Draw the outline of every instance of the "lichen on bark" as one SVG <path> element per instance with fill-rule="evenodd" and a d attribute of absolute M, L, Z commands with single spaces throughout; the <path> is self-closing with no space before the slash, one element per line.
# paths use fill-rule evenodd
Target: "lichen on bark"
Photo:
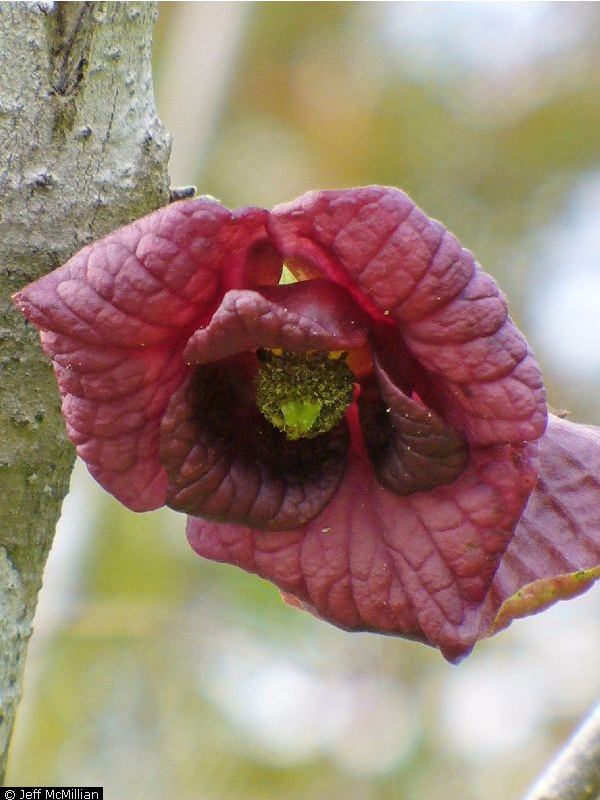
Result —
<path fill-rule="evenodd" d="M 0 3 L 0 496 L 0 705 L 0 773 L 4 775 L 9 741 L 20 690 L 26 650 L 44 567 L 72 468 L 74 452 L 65 435 L 56 385 L 35 333 L 12 306 L 10 296 L 27 283 L 54 269 L 89 241 L 168 202 L 169 194 L 167 167 L 170 143 L 155 110 L 151 71 L 151 33 L 157 10 L 154 2 L 19 3 Z"/>

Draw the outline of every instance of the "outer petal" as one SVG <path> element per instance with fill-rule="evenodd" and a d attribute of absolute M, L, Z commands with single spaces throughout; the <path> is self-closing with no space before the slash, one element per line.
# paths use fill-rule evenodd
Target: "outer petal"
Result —
<path fill-rule="evenodd" d="M 232 213 L 217 203 L 200 199 L 175 203 L 129 225 L 84 248 L 60 268 L 23 289 L 13 298 L 18 307 L 42 332 L 43 347 L 53 361 L 63 399 L 63 408 L 70 437 L 92 473 L 106 489 L 135 511 L 148 510 L 164 504 L 167 479 L 158 456 L 158 425 L 169 398 L 187 373 L 181 354 L 190 332 L 210 315 L 226 290 L 250 281 L 247 273 L 252 270 L 261 284 L 276 278 L 279 260 L 266 243 L 264 224 L 267 212 L 252 208 Z"/>
<path fill-rule="evenodd" d="M 443 418 L 466 436 L 471 445 L 535 440 L 544 432 L 546 421 L 545 397 L 539 370 L 521 334 L 507 316 L 506 302 L 494 281 L 483 272 L 470 253 L 438 222 L 430 219 L 402 192 L 393 188 L 367 187 L 351 190 L 308 193 L 292 203 L 276 207 L 269 218 L 269 233 L 285 259 L 306 273 L 324 275 L 344 285 L 376 317 L 396 320 L 408 349 L 438 382 L 437 390 L 443 401 Z"/>
<path fill-rule="evenodd" d="M 515 618 L 538 612 L 557 601 L 578 595 L 600 578 L 600 428 L 576 424 L 550 415 L 548 430 L 541 442 L 541 464 L 539 480 L 493 582 L 483 618 L 483 628 L 488 625 L 490 634 L 506 626 Z"/>
<path fill-rule="evenodd" d="M 256 531 L 190 520 L 187 532 L 194 548 L 204 556 L 234 562 L 269 579 L 320 616 L 346 628 L 375 630 L 418 638 L 440 647 L 450 660 L 466 654 L 481 633 L 481 607 L 537 477 L 536 443 L 546 425 L 546 410 L 541 376 L 523 338 L 506 315 L 506 303 L 493 280 L 483 273 L 470 254 L 438 223 L 427 218 L 401 191 L 371 186 L 364 189 L 309 194 L 272 212 L 267 228 L 283 257 L 304 277 L 324 276 L 343 285 L 370 314 L 378 342 L 389 338 L 391 324 L 409 352 L 404 359 L 401 348 L 390 350 L 391 372 L 379 369 L 380 389 L 386 398 L 398 437 L 403 439 L 403 418 L 418 411 L 414 387 L 436 412 L 436 431 L 455 454 L 448 423 L 467 438 L 470 454 L 465 470 L 451 482 L 401 497 L 381 486 L 354 430 L 354 450 L 336 498 L 317 517 L 295 532 L 265 535 Z M 384 459 L 376 468 L 396 472 L 387 483 L 397 483 L 399 471 Z"/>
<path fill-rule="evenodd" d="M 360 451 L 352 453 L 336 498 L 315 519 L 294 531 L 267 533 L 240 526 L 217 524 L 194 518 L 188 520 L 188 537 L 194 550 L 207 558 L 230 562 L 270 580 L 325 619 L 347 629 L 369 630 L 415 638 L 439 647 L 451 661 L 467 654 L 478 637 L 481 604 L 537 475 L 536 446 L 531 444 L 527 451 L 508 445 L 476 449 L 466 469 L 453 484 L 401 498 L 383 487 L 375 476 L 370 460 Z"/>

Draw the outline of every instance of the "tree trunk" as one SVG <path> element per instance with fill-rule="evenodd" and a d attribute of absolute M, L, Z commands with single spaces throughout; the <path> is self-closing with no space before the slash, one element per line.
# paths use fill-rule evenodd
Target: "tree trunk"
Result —
<path fill-rule="evenodd" d="M 25 656 L 42 575 L 74 460 L 74 451 L 66 438 L 55 381 L 36 334 L 12 306 L 9 296 L 21 287 L 61 264 L 85 243 L 168 202 L 168 175 L 169 141 L 156 115 L 151 78 L 151 33 L 156 13 L 155 3 L 130 2 L 20 3 L 0 3 L 0 498 L 0 774 L 4 774 L 15 710 L 20 695 Z"/>

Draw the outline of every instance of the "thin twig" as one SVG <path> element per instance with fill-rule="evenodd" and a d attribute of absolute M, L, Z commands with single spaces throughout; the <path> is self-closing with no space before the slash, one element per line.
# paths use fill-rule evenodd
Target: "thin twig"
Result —
<path fill-rule="evenodd" d="M 523 800 L 598 800 L 600 796 L 600 702 L 592 712 L 576 730 L 572 736 L 538 780 Z"/>

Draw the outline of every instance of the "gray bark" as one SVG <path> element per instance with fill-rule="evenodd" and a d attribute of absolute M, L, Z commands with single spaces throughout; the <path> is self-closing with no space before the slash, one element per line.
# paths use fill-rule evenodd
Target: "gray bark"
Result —
<path fill-rule="evenodd" d="M 25 656 L 42 575 L 74 460 L 74 450 L 66 439 L 56 385 L 36 333 L 12 307 L 10 296 L 21 287 L 64 262 L 85 243 L 168 202 L 168 175 L 169 141 L 156 115 L 151 78 L 151 32 L 156 13 L 155 3 L 14 3 L 0 3 L 0 582 L 0 774 L 4 774 L 15 710 L 20 694 Z"/>

